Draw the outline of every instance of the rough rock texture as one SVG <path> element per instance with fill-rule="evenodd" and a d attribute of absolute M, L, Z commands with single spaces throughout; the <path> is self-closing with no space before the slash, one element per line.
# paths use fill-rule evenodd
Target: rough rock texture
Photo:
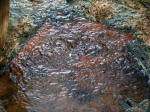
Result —
<path fill-rule="evenodd" d="M 143 100 L 146 96 L 146 83 L 143 83 L 144 77 L 140 78 L 132 77 L 127 76 L 134 70 L 131 70 L 123 51 L 124 47 L 127 43 L 136 38 L 128 33 L 122 33 L 112 28 L 105 28 L 103 24 L 89 22 L 82 20 L 77 20 L 72 23 L 67 23 L 61 26 L 53 25 L 47 23 L 42 26 L 39 30 L 37 34 L 26 44 L 17 57 L 12 60 L 10 66 L 8 74 L 13 83 L 11 87 L 7 87 L 6 92 L 2 91 L 1 96 L 8 99 L 7 95 L 12 90 L 15 92 L 11 95 L 16 97 L 16 99 L 10 96 L 8 102 L 3 103 L 1 104 L 6 106 L 8 110 L 13 108 L 15 112 L 16 107 L 28 107 L 27 110 L 40 112 L 43 111 L 47 112 L 52 111 L 61 112 L 59 111 L 72 112 L 75 110 L 78 112 L 90 111 L 95 112 L 120 112 L 120 107 L 118 103 L 118 99 L 123 98 L 129 97 L 138 100 Z M 8 78 L 3 78 L 2 83 L 8 82 Z M 14 101 L 14 103 L 9 103 L 9 100 Z"/>
<path fill-rule="evenodd" d="M 145 1 L 135 0 L 122 0 L 118 1 L 104 0 L 99 0 L 97 1 L 93 1 L 92 5 L 93 6 L 89 7 L 89 13 L 90 13 L 94 16 L 95 16 L 97 20 L 103 22 L 107 25 L 115 28 L 120 29 L 123 31 L 131 32 L 132 33 L 136 35 L 140 38 L 144 39 L 144 41 L 148 44 L 146 45 L 150 45 L 150 41 L 149 36 L 150 33 L 149 28 L 150 23 L 149 20 L 149 8 L 148 8 L 141 4 L 141 3 L 145 3 Z M 149 5 L 148 2 L 147 5 Z"/>
<path fill-rule="evenodd" d="M 149 44 L 149 39 L 147 35 L 149 35 L 148 10 L 142 5 L 137 2 L 130 0 L 115 1 L 103 0 L 97 1 L 90 4 L 84 1 L 84 8 L 90 12 L 93 16 L 87 15 L 94 19 L 95 16 L 97 20 L 105 24 L 88 22 L 83 17 L 83 9 L 77 5 L 74 6 L 63 4 L 64 1 L 55 1 L 46 0 L 46 2 L 37 4 L 30 4 L 30 2 L 23 1 L 19 3 L 16 1 L 11 5 L 12 9 L 10 21 L 10 28 L 12 32 L 9 33 L 15 37 L 8 41 L 8 47 L 13 43 L 12 49 L 21 49 L 19 44 L 23 41 L 28 40 L 28 37 L 32 28 L 36 31 L 37 26 L 39 27 L 47 19 L 45 24 L 39 29 L 37 34 L 25 45 L 17 57 L 12 60 L 10 64 L 9 71 L 1 79 L 0 90 L 0 95 L 2 98 L 2 102 L 0 99 L 0 109 L 12 112 L 17 110 L 22 112 L 31 111 L 36 111 L 40 112 L 44 111 L 49 112 L 53 111 L 58 112 L 62 111 L 69 112 L 77 111 L 75 112 L 84 112 L 88 111 L 95 112 L 118 112 L 120 111 L 117 99 L 129 97 L 141 101 L 145 98 L 147 98 L 147 77 L 140 74 L 145 74 L 141 65 L 143 65 L 148 69 L 149 61 L 149 48 L 145 47 L 145 43 L 134 39 L 137 38 L 129 33 L 121 33 L 115 29 L 126 32 L 130 32 L 138 37 L 143 38 L 148 46 Z M 80 17 L 83 20 L 73 20 Z M 126 52 L 125 47 L 128 43 L 127 52 Z M 8 63 L 4 59 L 1 63 Z M 140 63 L 143 63 L 139 66 L 134 66 Z M 21 35 L 26 38 L 20 38 Z M 22 10 L 17 10 L 21 8 L 22 6 Z M 91 6 L 89 9 L 88 5 Z M 137 109 L 136 106 L 133 108 Z M 16 16 L 18 14 L 21 16 Z"/>

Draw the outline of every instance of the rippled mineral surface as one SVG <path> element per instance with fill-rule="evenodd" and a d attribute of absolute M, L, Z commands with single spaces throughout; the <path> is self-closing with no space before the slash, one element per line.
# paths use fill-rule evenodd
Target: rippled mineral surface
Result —
<path fill-rule="evenodd" d="M 12 14 L 10 18 L 10 28 L 14 29 L 10 32 L 16 40 L 21 39 L 20 35 L 30 31 L 33 29 L 38 31 L 33 35 L 28 34 L 33 38 L 23 37 L 23 40 L 30 40 L 24 45 L 19 45 L 22 41 L 19 40 L 19 44 L 14 43 L 16 47 L 12 49 L 21 49 L 18 55 L 11 60 L 7 72 L 0 77 L 0 112 L 122 112 L 118 100 L 123 99 L 130 98 L 136 101 L 142 101 L 148 97 L 148 93 L 147 82 L 148 78 L 138 71 L 136 71 L 132 60 L 127 56 L 126 49 L 129 42 L 137 38 L 129 33 L 121 33 L 120 31 L 113 28 L 107 27 L 103 24 L 99 22 L 91 22 L 84 18 L 84 12 L 82 11 L 82 7 L 78 7 L 78 5 L 66 4 L 66 1 L 58 0 L 51 1 L 47 0 L 45 2 L 39 3 L 31 3 L 27 1 L 13 1 L 12 8 Z M 13 10 L 19 11 L 19 5 L 21 4 L 26 6 L 21 8 L 25 10 L 24 12 L 18 12 L 21 19 L 13 14 Z M 22 20 L 22 17 L 28 18 L 20 22 L 26 24 L 21 25 L 21 31 L 16 32 L 15 28 L 20 28 L 19 20 Z M 105 16 L 109 18 L 110 11 Z M 33 11 L 37 9 L 37 14 Z M 25 17 L 26 11 L 29 12 Z M 134 110 L 138 109 L 135 105 Z M 22 49 L 21 46 L 25 45 Z"/>

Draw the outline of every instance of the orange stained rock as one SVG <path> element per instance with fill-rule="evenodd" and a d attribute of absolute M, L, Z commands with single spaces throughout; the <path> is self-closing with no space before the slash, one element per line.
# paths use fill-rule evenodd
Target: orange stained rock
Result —
<path fill-rule="evenodd" d="M 0 80 L 0 97 L 4 96 L 4 95 L 8 94 L 9 91 L 11 86 L 10 84 L 10 80 L 8 76 L 8 74 L 6 75 L 1 77 Z"/>
<path fill-rule="evenodd" d="M 99 64 L 101 65 L 113 62 L 114 60 L 122 56 L 124 56 L 124 53 L 122 53 L 108 57 L 97 57 L 93 58 L 95 57 L 92 58 L 91 56 L 83 56 L 80 61 L 76 64 L 74 65 L 79 68 L 82 67 L 91 67 L 95 66 Z"/>
<path fill-rule="evenodd" d="M 124 97 L 130 96 L 133 98 L 137 98 L 141 99 L 144 97 L 142 93 L 146 90 L 139 92 L 136 96 L 135 94 L 131 95 L 128 93 L 123 94 L 122 91 L 127 91 L 135 93 L 132 83 L 130 86 L 130 78 L 124 73 L 119 69 L 121 61 L 122 62 L 120 58 L 125 58 L 125 56 L 121 49 L 131 40 L 136 38 L 130 34 L 126 33 L 122 33 L 112 28 L 107 28 L 103 25 L 99 23 L 94 23 L 86 21 L 80 20 L 76 20 L 72 23 L 66 23 L 61 26 L 51 25 L 48 23 L 46 23 L 39 29 L 37 34 L 26 44 L 20 52 L 17 57 L 12 60 L 10 66 L 10 71 L 7 76 L 8 77 L 10 74 L 16 76 L 17 84 L 17 90 L 27 86 L 29 89 L 25 91 L 28 99 L 28 94 L 32 100 L 28 100 L 37 106 L 34 106 L 42 111 L 49 112 L 54 110 L 50 109 L 57 107 L 61 107 L 62 111 L 69 112 L 73 112 L 74 107 L 77 111 L 82 112 L 88 108 L 92 109 L 92 112 L 119 112 L 119 106 L 117 100 L 120 94 Z M 89 95 L 90 99 L 82 105 L 80 105 L 80 98 L 82 94 Z M 6 77 L 3 84 L 8 86 L 9 81 Z M 44 103 L 42 99 L 46 99 L 46 104 Z M 74 96 L 69 97 L 69 92 Z M 83 101 L 89 98 L 83 97 Z M 77 90 L 77 92 L 72 92 L 73 90 Z M 17 107 L 11 107 L 17 110 Z M 79 103 L 75 101 L 78 99 Z M 137 87 L 141 88 L 138 84 Z M 57 16 L 62 16 L 61 14 Z M 40 94 L 41 96 L 37 96 Z"/>
<path fill-rule="evenodd" d="M 32 2 L 44 2 L 46 0 L 29 0 Z"/>

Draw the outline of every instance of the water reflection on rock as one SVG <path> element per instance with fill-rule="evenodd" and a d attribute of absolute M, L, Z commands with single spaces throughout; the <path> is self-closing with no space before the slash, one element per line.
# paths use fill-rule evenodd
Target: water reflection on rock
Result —
<path fill-rule="evenodd" d="M 2 106 L 5 110 L 14 109 L 10 112 L 24 112 L 28 111 L 41 112 L 121 112 L 118 103 L 118 99 L 123 98 L 129 97 L 138 100 L 143 100 L 146 96 L 147 89 L 146 88 L 146 81 L 141 80 L 140 78 L 136 78 L 136 81 L 132 82 L 133 78 L 128 75 L 133 71 L 126 73 L 125 72 L 129 66 L 127 60 L 123 51 L 124 46 L 131 40 L 135 39 L 135 37 L 129 34 L 125 33 L 121 33 L 111 28 L 105 28 L 103 24 L 97 23 L 93 23 L 82 20 L 76 20 L 72 23 L 66 23 L 62 26 L 52 25 L 47 22 L 40 28 L 38 32 L 24 47 L 16 58 L 12 59 L 9 71 L 5 76 L 1 78 L 2 84 L 7 86 L 6 90 L 2 90 L 3 86 L 1 86 L 1 90 L 0 94 L 2 98 L 1 103 Z M 17 108 L 23 109 L 25 110 L 17 110 Z M 7 103 L 3 102 L 7 99 Z M 11 93 L 9 97 L 6 96 Z M 9 102 L 13 100 L 13 103 Z"/>

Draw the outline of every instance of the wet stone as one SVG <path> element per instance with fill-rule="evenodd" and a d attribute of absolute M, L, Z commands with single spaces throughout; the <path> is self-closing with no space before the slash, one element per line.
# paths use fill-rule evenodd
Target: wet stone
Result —
<path fill-rule="evenodd" d="M 150 103 L 148 99 L 143 100 L 142 102 L 138 103 L 128 98 L 124 101 L 120 100 L 119 101 L 119 102 L 121 106 L 122 110 L 124 110 L 126 112 L 149 112 L 149 107 Z"/>
<path fill-rule="evenodd" d="M 6 110 L 10 109 L 12 105 L 15 112 L 16 106 L 19 107 L 23 107 L 24 111 L 28 110 L 30 112 L 34 111 L 37 112 L 85 112 L 91 111 L 94 112 L 120 112 L 120 107 L 118 103 L 118 99 L 123 98 L 129 97 L 138 100 L 143 100 L 146 96 L 146 83 L 142 83 L 145 81 L 137 79 L 138 80 L 132 83 L 132 78 L 128 75 L 132 72 L 125 73 L 126 69 L 122 70 L 122 68 L 128 68 L 129 64 L 127 63 L 127 59 L 124 52 L 122 52 L 122 48 L 127 45 L 127 43 L 136 38 L 130 34 L 126 33 L 122 33 L 112 28 L 107 28 L 102 24 L 98 23 L 94 23 L 83 20 L 75 20 L 71 23 L 67 22 L 61 26 L 53 25 L 48 22 L 43 25 L 38 31 L 38 32 L 23 48 L 18 55 L 11 61 L 7 78 L 0 79 L 2 83 L 10 82 L 7 80 L 11 80 L 11 87 L 6 87 L 9 88 L 0 93 L 1 97 L 3 97 L 14 89 L 13 93 L 11 95 L 10 99 L 4 98 L 9 102 L 0 104 L 5 107 L 7 106 Z M 10 104 L 9 101 L 14 101 Z M 132 88 L 136 87 L 136 89 Z"/>

